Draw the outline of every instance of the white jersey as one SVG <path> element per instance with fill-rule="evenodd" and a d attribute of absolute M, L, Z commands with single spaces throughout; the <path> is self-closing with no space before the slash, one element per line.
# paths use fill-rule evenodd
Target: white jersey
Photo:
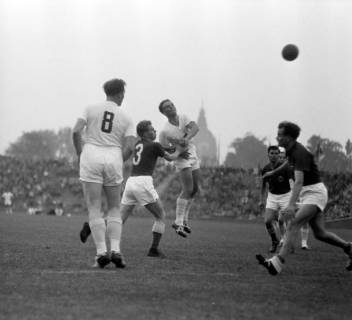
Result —
<path fill-rule="evenodd" d="M 4 200 L 4 204 L 7 205 L 12 205 L 12 201 L 13 195 L 11 192 L 4 192 L 2 195 L 2 196 Z"/>
<path fill-rule="evenodd" d="M 83 114 L 80 118 L 84 119 L 86 123 L 85 143 L 99 146 L 110 147 L 117 147 L 122 148 L 124 139 L 127 136 L 135 136 L 135 129 L 132 121 L 128 115 L 115 103 L 111 101 L 106 101 L 104 102 L 86 107 Z"/>
<path fill-rule="evenodd" d="M 193 120 L 191 120 L 185 115 L 179 115 L 179 125 L 177 126 L 174 125 L 169 122 L 166 123 L 160 133 L 159 138 L 160 143 L 165 147 L 167 147 L 174 144 L 169 140 L 176 139 L 183 139 L 187 131 L 186 130 L 186 126 Z M 196 148 L 194 142 L 193 144 L 193 139 L 190 139 L 188 147 L 188 152 L 189 152 L 191 156 L 195 156 L 196 158 Z"/>

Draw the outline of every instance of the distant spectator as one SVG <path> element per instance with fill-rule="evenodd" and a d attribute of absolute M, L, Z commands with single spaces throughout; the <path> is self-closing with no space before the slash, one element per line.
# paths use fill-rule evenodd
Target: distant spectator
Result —
<path fill-rule="evenodd" d="M 3 201 L 4 199 L 5 213 L 7 214 L 11 214 L 13 213 L 12 208 L 13 202 L 12 200 L 14 196 L 12 192 L 11 191 L 7 191 L 2 194 Z"/>

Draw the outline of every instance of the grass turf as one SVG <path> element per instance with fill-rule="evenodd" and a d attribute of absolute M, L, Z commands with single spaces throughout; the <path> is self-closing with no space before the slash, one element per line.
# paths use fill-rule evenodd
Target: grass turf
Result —
<path fill-rule="evenodd" d="M 150 218 L 130 218 L 123 230 L 122 249 L 127 262 L 127 269 L 117 269 L 110 265 L 104 271 L 91 268 L 95 252 L 91 237 L 86 244 L 80 243 L 78 233 L 86 216 L 61 217 L 47 216 L 28 216 L 18 212 L 10 216 L 0 213 L 0 246 L 1 252 L 0 269 L 0 319 L 198 319 L 349 319 L 352 311 L 352 273 L 344 270 L 346 258 L 342 251 L 314 240 L 311 234 L 309 242 L 313 250 L 305 252 L 297 248 L 296 253 L 289 257 L 283 273 L 276 277 L 271 276 L 255 261 L 255 253 L 266 253 L 270 243 L 263 224 L 226 221 L 192 221 L 193 233 L 186 239 L 177 236 L 171 228 L 172 221 L 168 221 L 161 247 L 167 258 L 162 260 L 146 256 L 151 240 L 151 228 L 154 221 Z M 340 229 L 336 233 L 352 241 L 352 230 Z"/>

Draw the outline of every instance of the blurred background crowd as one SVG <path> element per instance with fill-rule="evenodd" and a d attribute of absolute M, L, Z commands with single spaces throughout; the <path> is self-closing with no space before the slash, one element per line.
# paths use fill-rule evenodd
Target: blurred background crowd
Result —
<path fill-rule="evenodd" d="M 55 209 L 62 206 L 66 214 L 78 214 L 86 212 L 81 185 L 79 181 L 77 164 L 66 159 L 46 160 L 18 159 L 8 156 L 0 156 L 0 193 L 9 191 L 13 193 L 14 210 L 28 210 L 28 208 L 35 208 L 36 213 L 52 214 Z M 205 218 L 228 217 L 239 219 L 255 219 L 261 217 L 262 213 L 259 208 L 260 178 L 256 169 L 243 169 L 218 166 L 220 167 L 203 167 L 201 171 L 201 178 L 200 191 L 193 206 L 192 213 L 193 218 Z M 351 216 L 352 198 L 352 173 L 335 173 L 323 172 L 322 176 L 329 192 L 329 201 L 326 211 L 326 216 L 329 220 Z M 168 216 L 174 216 L 176 199 L 180 192 L 181 188 L 179 179 L 172 165 L 160 160 L 157 165 L 154 176 L 154 182 L 164 206 Z M 144 208 L 136 209 L 136 214 L 143 214 Z M 128 162 L 125 169 L 127 178 L 130 168 Z"/>

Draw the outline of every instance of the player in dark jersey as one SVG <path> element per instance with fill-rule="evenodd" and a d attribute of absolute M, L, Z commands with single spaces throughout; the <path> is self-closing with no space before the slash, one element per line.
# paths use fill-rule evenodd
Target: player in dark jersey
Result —
<path fill-rule="evenodd" d="M 169 161 L 173 161 L 180 157 L 187 159 L 189 154 L 184 149 L 180 148 L 171 154 L 165 151 L 161 144 L 154 141 L 156 137 L 156 132 L 151 122 L 145 120 L 137 124 L 137 135 L 141 138 L 135 145 L 132 161 L 133 165 L 131 175 L 127 180 L 121 203 L 121 216 L 124 223 L 133 210 L 136 204 L 142 205 L 156 218 L 152 229 L 153 235 L 153 239 L 151 247 L 148 252 L 148 256 L 155 257 L 164 257 L 164 255 L 159 249 L 159 243 L 165 228 L 165 213 L 162 204 L 154 187 L 152 175 L 158 158 L 162 157 Z"/>
<path fill-rule="evenodd" d="M 274 241 L 269 251 L 272 253 L 276 252 L 277 244 L 275 237 L 279 232 L 281 239 L 278 246 L 281 247 L 283 244 L 287 223 L 289 222 L 283 211 L 288 205 L 290 198 L 290 193 L 294 178 L 293 173 L 293 168 L 289 164 L 286 157 L 286 150 L 282 147 L 272 146 L 268 148 L 268 155 L 270 163 L 263 168 L 262 173 L 263 182 L 261 194 L 261 199 L 260 206 L 263 207 L 263 193 L 265 193 L 264 184 L 267 184 L 267 188 L 269 189 L 266 205 L 266 212 L 265 217 L 272 223 L 267 226 L 268 231 Z M 308 242 L 309 230 L 309 224 L 307 223 L 301 227 L 301 250 L 309 250 Z M 279 226 L 277 232 L 274 228 L 278 224 L 274 224 L 277 219 Z M 272 218 L 270 211 L 275 210 L 275 216 Z M 294 247 L 292 247 L 290 252 L 294 253 Z M 277 153 L 277 149 L 279 152 L 278 157 L 276 157 Z M 276 152 L 272 150 L 273 148 Z"/>
<path fill-rule="evenodd" d="M 328 200 L 326 187 L 321 181 L 319 170 L 314 160 L 314 157 L 303 145 L 296 141 L 300 133 L 300 128 L 296 124 L 284 121 L 279 124 L 277 138 L 279 145 L 285 148 L 290 165 L 294 168 L 294 182 L 288 206 L 285 210 L 285 214 L 292 218 L 287 228 L 285 240 L 279 254 L 269 259 L 265 259 L 262 255 L 258 254 L 256 257 L 259 263 L 265 267 L 271 275 L 276 275 L 281 272 L 286 259 L 299 230 L 305 223 L 309 223 L 313 231 L 315 238 L 319 240 L 341 248 L 349 258 L 346 267 L 347 271 L 352 271 L 352 242 L 347 242 L 333 233 L 329 232 L 325 229 L 323 211 Z M 301 205 L 296 213 L 296 204 L 299 197 Z"/>
<path fill-rule="evenodd" d="M 282 223 L 282 219 L 279 220 L 279 213 L 287 206 L 290 196 L 291 189 L 290 184 L 290 179 L 293 179 L 292 172 L 288 166 L 287 166 L 275 174 L 267 178 L 263 178 L 262 181 L 259 206 L 262 210 L 264 208 L 265 196 L 267 194 L 264 219 L 265 225 L 270 237 L 271 237 L 272 245 L 268 252 L 275 253 L 281 239 L 284 234 L 284 228 L 277 228 L 278 223 Z M 268 157 L 270 162 L 263 168 L 262 175 L 265 175 L 265 173 L 273 171 L 281 165 L 279 158 L 280 150 L 278 146 L 268 146 Z M 280 235 L 277 234 L 279 231 Z"/>

